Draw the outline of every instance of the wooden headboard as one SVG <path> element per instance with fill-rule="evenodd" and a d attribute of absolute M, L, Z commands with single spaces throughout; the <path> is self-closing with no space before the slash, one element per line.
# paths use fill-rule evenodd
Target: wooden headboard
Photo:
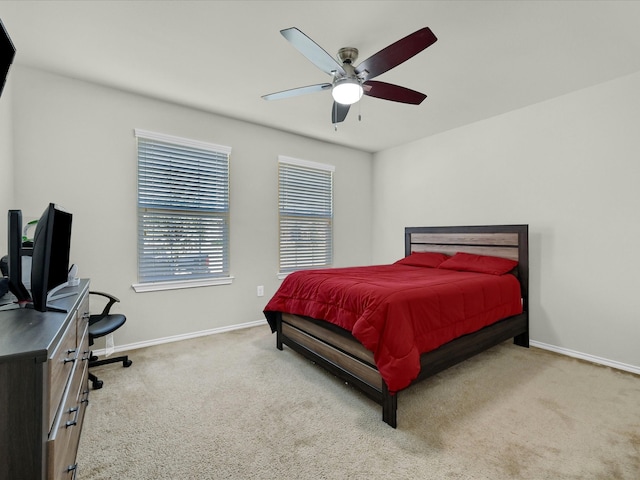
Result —
<path fill-rule="evenodd" d="M 524 309 L 528 311 L 528 281 L 529 271 L 528 248 L 528 224 L 520 225 L 456 226 L 422 227 L 405 227 L 405 256 L 415 252 L 438 252 L 450 255 L 460 252 L 488 255 L 507 258 L 518 261 L 517 274 L 521 287 Z"/>

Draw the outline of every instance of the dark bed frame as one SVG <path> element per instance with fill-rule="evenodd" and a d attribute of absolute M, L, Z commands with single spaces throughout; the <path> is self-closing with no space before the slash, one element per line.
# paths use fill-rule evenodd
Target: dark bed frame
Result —
<path fill-rule="evenodd" d="M 529 347 L 528 319 L 528 225 L 498 225 L 492 226 L 412 227 L 405 228 L 405 256 L 418 251 L 440 252 L 452 255 L 457 252 L 464 252 L 508 258 L 519 261 L 515 273 L 520 283 L 524 313 L 503 319 L 476 332 L 455 339 L 434 350 L 421 355 L 421 371 L 412 384 L 436 374 L 513 337 L 515 345 Z M 396 429 L 397 423 L 397 394 L 390 394 L 375 365 L 372 352 L 368 350 L 346 330 L 324 321 L 285 313 L 277 314 L 277 348 L 281 350 L 286 345 L 360 390 L 382 406 L 382 420 Z"/>

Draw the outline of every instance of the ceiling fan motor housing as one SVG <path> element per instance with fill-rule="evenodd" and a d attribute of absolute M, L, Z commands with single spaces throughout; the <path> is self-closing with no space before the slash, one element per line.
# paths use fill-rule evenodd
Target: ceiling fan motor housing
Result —
<path fill-rule="evenodd" d="M 339 50 L 337 56 L 341 63 L 343 64 L 347 63 L 352 65 L 358 57 L 359 52 L 357 48 L 351 47 L 344 47 Z"/>

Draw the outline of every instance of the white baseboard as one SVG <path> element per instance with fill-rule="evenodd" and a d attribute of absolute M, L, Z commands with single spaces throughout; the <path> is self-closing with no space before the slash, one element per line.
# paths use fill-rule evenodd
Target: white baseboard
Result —
<path fill-rule="evenodd" d="M 619 362 L 568 349 L 532 340 L 530 342 L 530 346 L 547 350 L 564 355 L 594 363 L 629 372 L 640 375 L 640 367 Z"/>
<path fill-rule="evenodd" d="M 114 347 L 114 353 L 122 352 L 168 343 L 227 332 L 266 324 L 266 320 L 257 320 L 257 321 L 206 330 L 185 334 L 183 334 L 128 344 Z M 93 354 L 99 356 L 104 356 L 106 353 L 105 349 L 99 349 L 97 350 L 93 350 Z"/>
<path fill-rule="evenodd" d="M 115 346 L 114 353 L 123 352 L 151 346 L 174 342 L 205 336 L 217 334 L 267 324 L 266 320 L 257 320 L 257 321 L 206 330 L 185 334 L 161 338 L 119 346 Z M 532 340 L 530 340 L 530 346 L 554 352 L 560 354 L 598 364 L 640 375 L 640 366 L 636 366 L 627 364 L 556 346 Z M 94 355 L 105 356 L 105 349 L 93 350 Z"/>

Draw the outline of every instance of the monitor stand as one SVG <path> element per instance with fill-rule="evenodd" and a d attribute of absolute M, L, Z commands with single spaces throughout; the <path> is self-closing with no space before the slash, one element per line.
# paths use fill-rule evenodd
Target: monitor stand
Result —
<path fill-rule="evenodd" d="M 0 298 L 0 311 L 6 311 L 25 308 L 33 308 L 32 303 L 28 302 L 18 302 L 13 298 L 8 298 L 8 296 Z"/>
<path fill-rule="evenodd" d="M 0 311 L 4 311 L 16 309 L 20 308 L 20 305 L 16 301 L 15 297 L 12 293 L 8 292 L 6 294 L 0 297 Z"/>
<path fill-rule="evenodd" d="M 21 308 L 19 304 L 17 303 L 12 302 L 12 303 L 5 304 L 1 304 L 0 307 L 0 311 L 7 311 Z"/>
<path fill-rule="evenodd" d="M 47 294 L 47 303 L 46 307 L 47 311 L 60 312 L 66 313 L 68 311 L 59 307 L 53 306 L 49 304 L 52 301 L 58 300 L 64 298 L 77 295 L 78 293 L 77 291 L 58 293 L 65 288 L 70 286 L 69 282 L 65 282 L 50 290 Z"/>
<path fill-rule="evenodd" d="M 49 291 L 47 295 L 47 302 L 56 300 L 72 296 L 77 295 L 78 291 L 60 293 L 56 293 L 69 286 L 69 281 L 59 285 Z"/>

